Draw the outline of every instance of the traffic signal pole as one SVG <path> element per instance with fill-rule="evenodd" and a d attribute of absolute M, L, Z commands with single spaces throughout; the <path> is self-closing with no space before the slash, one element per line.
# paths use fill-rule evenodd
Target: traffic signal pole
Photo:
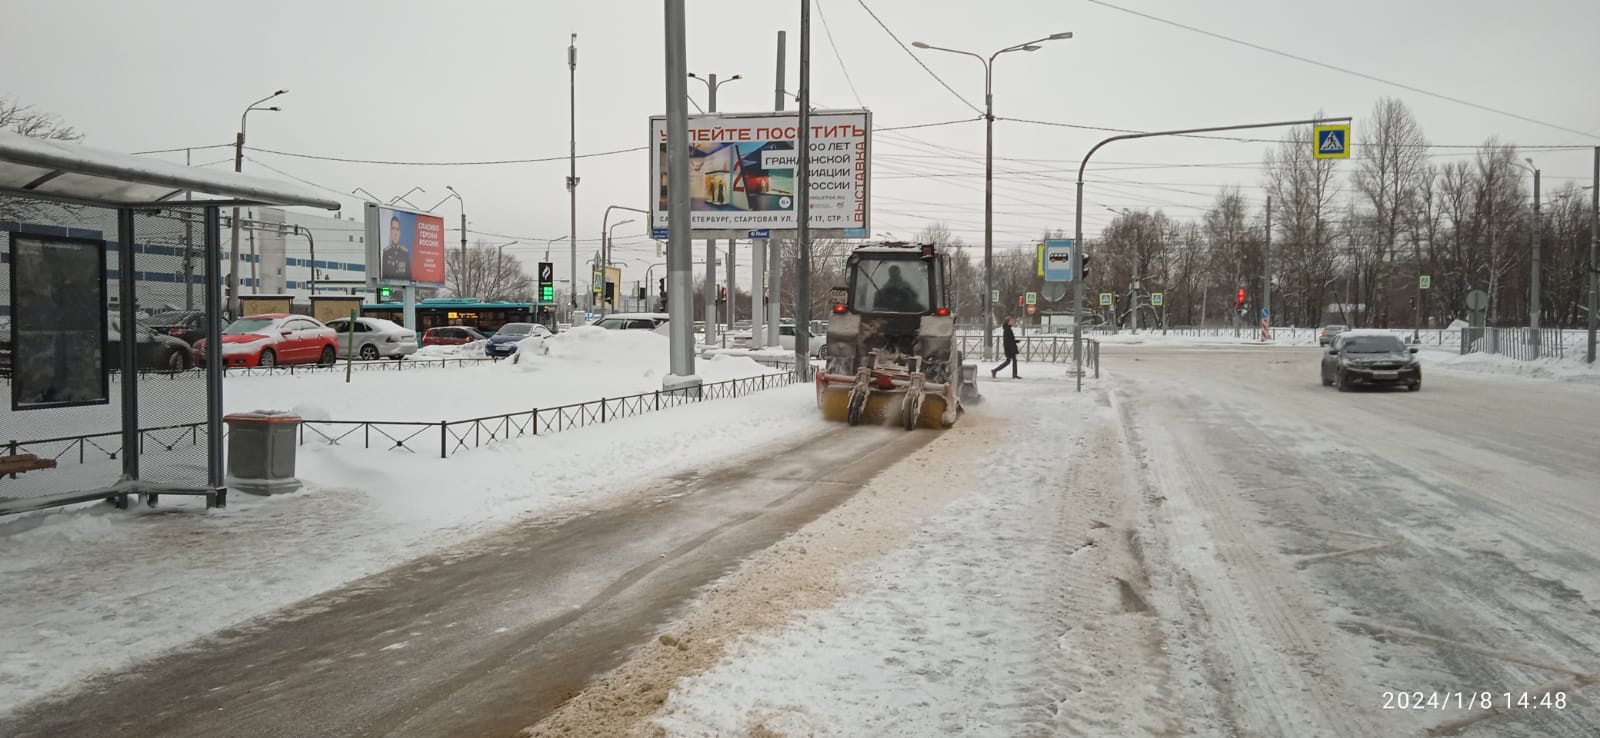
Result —
<path fill-rule="evenodd" d="M 1075 361 L 1076 389 L 1081 392 L 1083 367 L 1082 334 L 1082 301 L 1081 246 L 1083 242 L 1082 223 L 1084 176 L 1087 165 L 1095 152 L 1106 145 L 1116 141 L 1211 132 L 1303 125 L 1348 122 L 1352 119 L 1348 117 L 1315 119 L 1171 130 L 1119 135 L 1106 138 L 1095 144 L 1081 160 L 1076 185 L 1075 244 L 1080 247 L 1074 249 L 1074 316 L 1073 349 Z"/>

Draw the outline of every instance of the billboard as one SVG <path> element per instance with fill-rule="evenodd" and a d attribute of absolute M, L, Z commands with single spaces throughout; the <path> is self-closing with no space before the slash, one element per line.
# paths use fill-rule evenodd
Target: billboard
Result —
<path fill-rule="evenodd" d="M 368 202 L 365 209 L 366 255 L 368 284 L 413 282 L 424 285 L 442 285 L 445 280 L 445 255 L 444 222 L 441 217 L 386 207 Z"/>
<path fill-rule="evenodd" d="M 698 237 L 748 238 L 751 230 L 794 230 L 797 225 L 795 210 L 798 115 L 793 113 L 718 114 L 691 116 L 688 123 L 691 230 Z M 810 225 L 815 236 L 865 238 L 869 230 L 871 114 L 864 110 L 814 112 L 810 117 Z M 651 228 L 660 230 L 668 226 L 666 123 L 664 115 L 651 117 Z"/>
<path fill-rule="evenodd" d="M 10 325 L 12 410 L 25 410 L 109 403 L 108 366 L 108 332 L 106 248 L 103 241 L 37 236 L 11 232 L 10 285 L 13 306 Z"/>

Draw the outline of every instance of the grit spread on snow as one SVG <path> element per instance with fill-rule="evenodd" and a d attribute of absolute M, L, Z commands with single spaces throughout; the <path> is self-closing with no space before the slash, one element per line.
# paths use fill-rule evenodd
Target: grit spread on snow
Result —
<path fill-rule="evenodd" d="M 442 460 L 435 454 L 361 449 L 359 442 L 333 446 L 311 442 L 299 448 L 298 476 L 307 486 L 299 493 L 268 498 L 231 494 L 228 509 L 200 512 L 189 499 L 163 497 L 161 508 L 117 511 L 99 505 L 21 516 L 0 522 L 0 595 L 6 622 L 29 625 L 0 628 L 0 712 L 71 687 L 91 674 L 121 668 L 170 648 L 525 517 L 604 501 L 656 478 L 718 459 L 727 449 L 771 442 L 791 435 L 796 417 L 809 417 L 814 403 L 809 386 L 794 386 L 732 399 L 689 405 L 582 430 L 494 444 Z M 229 376 L 225 385 L 227 410 L 294 409 L 309 418 L 442 420 L 525 410 L 657 390 L 667 362 L 667 339 L 649 332 L 578 328 L 546 341 L 550 353 L 479 366 L 360 372 L 346 385 L 343 372 L 265 376 Z M 728 357 L 696 363 L 707 382 L 774 372 L 748 359 Z"/>

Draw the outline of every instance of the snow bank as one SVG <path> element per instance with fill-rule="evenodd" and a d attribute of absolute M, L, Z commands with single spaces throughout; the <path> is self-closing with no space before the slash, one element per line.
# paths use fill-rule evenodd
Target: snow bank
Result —
<path fill-rule="evenodd" d="M 1532 360 L 1521 360 L 1502 355 L 1479 353 L 1460 354 L 1455 351 L 1426 348 L 1418 355 L 1426 367 L 1507 376 L 1518 376 L 1532 378 L 1600 382 L 1600 364 L 1590 365 L 1586 363 L 1584 354 L 1568 352 L 1563 358 L 1548 358 Z"/>
<path fill-rule="evenodd" d="M 486 341 L 473 341 L 465 344 L 455 345 L 428 345 L 422 346 L 414 353 L 403 357 L 408 360 L 428 360 L 470 358 L 486 358 L 485 349 Z"/>

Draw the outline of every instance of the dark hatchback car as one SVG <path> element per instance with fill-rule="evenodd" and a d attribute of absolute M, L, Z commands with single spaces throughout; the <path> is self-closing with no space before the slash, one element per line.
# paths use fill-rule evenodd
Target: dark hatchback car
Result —
<path fill-rule="evenodd" d="M 1412 392 L 1421 389 L 1422 375 L 1420 363 L 1415 356 L 1416 348 L 1407 348 L 1398 336 L 1383 332 L 1344 332 L 1337 336 L 1332 346 L 1322 357 L 1320 374 L 1323 385 L 1333 385 L 1343 392 L 1357 386 L 1404 386 Z"/>
<path fill-rule="evenodd" d="M 145 319 L 144 323 L 161 333 L 179 338 L 192 346 L 200 339 L 206 336 L 208 321 L 204 311 L 168 311 L 154 314 Z M 226 328 L 228 322 L 224 321 L 221 327 Z"/>

